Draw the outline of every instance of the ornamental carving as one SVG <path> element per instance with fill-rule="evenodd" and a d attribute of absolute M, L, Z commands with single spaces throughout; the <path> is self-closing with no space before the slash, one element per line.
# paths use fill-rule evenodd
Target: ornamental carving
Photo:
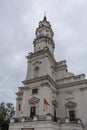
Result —
<path fill-rule="evenodd" d="M 29 103 L 32 104 L 34 104 L 39 103 L 40 99 L 35 97 L 31 97 L 33 98 L 29 99 Z"/>
<path fill-rule="evenodd" d="M 65 106 L 67 108 L 72 109 L 76 107 L 77 105 L 77 103 L 70 101 L 66 103 Z"/>

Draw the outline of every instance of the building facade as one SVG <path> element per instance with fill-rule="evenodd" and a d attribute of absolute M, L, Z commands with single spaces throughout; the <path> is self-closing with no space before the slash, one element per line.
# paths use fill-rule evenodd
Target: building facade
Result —
<path fill-rule="evenodd" d="M 87 130 L 87 79 L 85 79 L 85 74 L 75 75 L 72 73 L 68 72 L 66 60 L 56 62 L 54 55 L 55 44 L 53 39 L 54 33 L 52 29 L 49 20 L 48 22 L 46 16 L 44 16 L 43 20 L 39 22 L 39 25 L 36 30 L 36 37 L 33 42 L 34 48 L 34 52 L 29 53 L 27 57 L 28 62 L 27 68 L 27 72 L 25 80 L 23 82 L 23 86 L 21 86 L 16 94 L 17 95 L 15 116 L 11 119 L 11 122 L 9 126 L 9 130 L 42 130 L 40 129 L 47 130 Z"/>

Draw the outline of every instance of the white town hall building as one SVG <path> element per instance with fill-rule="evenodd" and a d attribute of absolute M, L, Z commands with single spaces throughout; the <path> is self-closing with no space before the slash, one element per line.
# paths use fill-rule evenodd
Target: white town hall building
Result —
<path fill-rule="evenodd" d="M 39 22 L 39 25 L 36 30 L 36 37 L 33 42 L 34 48 L 34 52 L 29 53 L 27 57 L 28 62 L 26 78 L 23 82 L 23 86 L 21 86 L 16 94 L 17 95 L 15 116 L 12 118 L 9 126 L 9 130 L 87 130 L 87 79 L 85 79 L 85 74 L 75 75 L 72 73 L 68 72 L 67 65 L 65 60 L 57 62 L 54 57 L 54 52 L 55 44 L 53 39 L 54 33 L 52 29 L 49 21 L 47 21 L 47 17 L 45 15 L 43 19 L 43 20 Z"/>

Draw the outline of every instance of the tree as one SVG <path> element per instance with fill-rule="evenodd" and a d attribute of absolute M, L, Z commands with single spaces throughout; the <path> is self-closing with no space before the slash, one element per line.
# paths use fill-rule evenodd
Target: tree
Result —
<path fill-rule="evenodd" d="M 0 114 L 0 129 L 1 127 L 4 122 L 4 115 L 1 111 Z"/>
<path fill-rule="evenodd" d="M 12 103 L 8 103 L 2 102 L 0 104 L 0 130 L 8 130 L 8 126 L 9 126 L 10 119 L 14 114 L 14 107 Z"/>

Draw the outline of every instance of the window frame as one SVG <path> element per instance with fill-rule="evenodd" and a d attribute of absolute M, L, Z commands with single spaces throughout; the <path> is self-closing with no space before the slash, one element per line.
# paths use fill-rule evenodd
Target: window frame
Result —
<path fill-rule="evenodd" d="M 33 88 L 32 91 L 32 95 L 37 95 L 38 93 L 38 88 Z"/>
<path fill-rule="evenodd" d="M 76 114 L 75 109 L 69 109 L 68 112 L 70 122 L 71 122 L 75 121 L 76 117 Z M 70 111 L 73 111 L 74 113 L 74 118 L 70 116 Z"/>
<path fill-rule="evenodd" d="M 36 66 L 34 69 L 34 78 L 40 77 L 39 76 L 39 68 L 40 70 L 39 66 Z"/>
<path fill-rule="evenodd" d="M 30 109 L 30 117 L 32 117 L 36 115 L 36 113 L 37 107 L 35 106 L 31 106 Z M 33 111 L 34 109 L 32 108 L 35 108 L 35 111 Z"/>

